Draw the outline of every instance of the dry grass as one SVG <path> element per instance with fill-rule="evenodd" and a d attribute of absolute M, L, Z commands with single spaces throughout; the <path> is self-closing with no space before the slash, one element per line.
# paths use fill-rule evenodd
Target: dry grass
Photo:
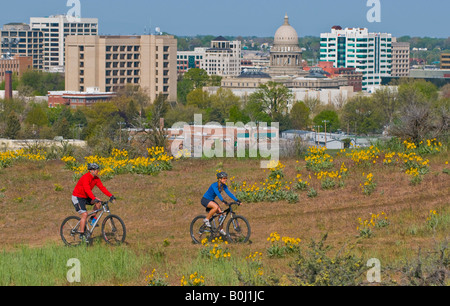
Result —
<path fill-rule="evenodd" d="M 410 228 L 423 228 L 430 208 L 448 213 L 450 182 L 450 176 L 442 172 L 445 161 L 449 159 L 447 152 L 430 158 L 430 171 L 419 186 L 410 186 L 407 175 L 397 169 L 390 169 L 380 165 L 370 166 L 377 185 L 375 192 L 369 196 L 363 195 L 358 184 L 362 182 L 362 172 L 369 170 L 352 165 L 344 156 L 335 160 L 336 165 L 345 160 L 350 172 L 344 187 L 326 191 L 320 189 L 319 184 L 312 175 L 311 183 L 318 192 L 317 198 L 308 198 L 305 192 L 299 192 L 299 202 L 294 204 L 283 202 L 243 203 L 238 212 L 249 219 L 252 229 L 251 244 L 230 246 L 233 257 L 245 256 L 254 251 L 264 251 L 268 246 L 267 237 L 275 231 L 284 236 L 301 238 L 304 245 L 311 239 L 318 239 L 328 231 L 329 242 L 338 249 L 357 235 L 357 217 L 368 218 L 371 213 L 386 212 L 391 223 L 389 227 L 377 230 L 375 237 L 363 240 L 357 245 L 357 251 L 390 262 L 394 262 L 411 255 L 420 247 L 433 248 L 433 234 L 436 241 L 447 236 L 448 232 L 423 231 L 415 235 L 409 234 Z M 144 284 L 145 270 L 151 271 L 156 265 L 161 273 L 168 272 L 170 284 L 178 285 L 181 274 L 188 272 L 191 261 L 198 256 L 199 246 L 192 244 L 189 234 L 189 225 L 194 216 L 204 212 L 199 201 L 207 188 L 214 180 L 216 170 L 219 166 L 239 181 L 258 182 L 266 179 L 267 173 L 260 169 L 258 160 L 223 159 L 190 159 L 174 162 L 173 170 L 161 173 L 157 176 L 121 175 L 103 183 L 119 200 L 111 208 L 112 212 L 122 217 L 126 224 L 128 247 L 136 251 L 154 255 L 155 261 L 142 268 L 142 273 L 132 284 Z M 3 249 L 12 249 L 21 244 L 39 247 L 51 243 L 62 244 L 59 235 L 59 226 L 65 217 L 75 213 L 70 201 L 74 184 L 71 172 L 63 168 L 63 163 L 59 161 L 43 162 L 20 162 L 9 168 L 0 170 L 0 189 L 4 188 L 0 198 L 0 240 Z M 288 272 L 290 258 L 278 260 L 264 259 L 273 272 L 281 275 Z M 286 179 L 293 179 L 297 173 L 295 167 L 304 165 L 304 161 L 297 163 L 295 159 L 282 160 Z M 309 175 L 305 168 L 300 171 L 305 179 Z M 56 192 L 54 184 L 59 184 L 63 189 Z M 165 239 L 169 240 L 169 246 L 162 247 Z M 94 190 L 95 195 L 100 195 L 100 191 Z"/>

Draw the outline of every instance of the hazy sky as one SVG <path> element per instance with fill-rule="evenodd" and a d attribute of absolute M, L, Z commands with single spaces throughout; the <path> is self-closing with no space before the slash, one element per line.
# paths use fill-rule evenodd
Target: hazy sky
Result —
<path fill-rule="evenodd" d="M 145 30 L 160 27 L 162 31 L 175 35 L 216 35 L 272 37 L 278 27 L 282 24 L 285 13 L 289 16 L 291 24 L 301 36 L 318 36 L 323 32 L 329 32 L 332 25 L 339 25 L 343 27 L 367 27 L 370 32 L 387 32 L 397 36 L 409 35 L 445 38 L 450 37 L 450 0 L 379 0 L 381 22 L 368 22 L 367 13 L 372 8 L 367 6 L 368 0 L 157 0 L 78 0 L 81 5 L 81 17 L 94 17 L 99 19 L 99 33 L 112 35 L 143 34 Z M 3 0 L 0 12 L 0 25 L 11 22 L 29 22 L 29 17 L 41 17 L 59 14 L 67 14 L 70 8 L 67 0 Z"/>

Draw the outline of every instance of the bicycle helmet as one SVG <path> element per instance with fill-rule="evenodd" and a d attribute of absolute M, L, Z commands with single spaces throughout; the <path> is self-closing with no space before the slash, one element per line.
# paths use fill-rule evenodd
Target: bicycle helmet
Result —
<path fill-rule="evenodd" d="M 88 170 L 99 170 L 100 168 L 100 166 L 96 163 L 89 163 L 88 166 Z"/>
<path fill-rule="evenodd" d="M 217 178 L 218 179 L 225 178 L 229 177 L 228 176 L 226 172 L 220 172 L 216 174 Z"/>

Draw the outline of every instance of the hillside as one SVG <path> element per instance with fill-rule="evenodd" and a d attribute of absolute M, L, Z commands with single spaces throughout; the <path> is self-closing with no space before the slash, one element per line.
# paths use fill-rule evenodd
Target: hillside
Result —
<path fill-rule="evenodd" d="M 448 150 L 443 147 L 438 154 L 423 154 L 421 162 L 427 160 L 427 169 L 416 184 L 411 183 L 412 174 L 405 173 L 402 160 L 390 155 L 376 148 L 364 150 L 331 153 L 310 151 L 307 158 L 281 160 L 277 168 L 271 169 L 281 177 L 272 176 L 281 183 L 270 192 L 286 191 L 297 194 L 298 199 L 270 201 L 267 197 L 256 203 L 245 202 L 237 211 L 251 222 L 251 244 L 226 246 L 231 255 L 229 262 L 214 268 L 201 257 L 202 246 L 192 244 L 189 234 L 189 224 L 196 215 L 204 213 L 199 201 L 209 185 L 215 181 L 216 170 L 225 170 L 232 178 L 230 185 L 237 194 L 250 196 L 259 192 L 273 181 L 269 177 L 272 171 L 259 168 L 259 160 L 245 159 L 186 159 L 171 161 L 172 168 L 153 175 L 127 173 L 112 175 L 103 183 L 118 199 L 111 212 L 122 217 L 127 227 L 127 245 L 118 249 L 145 257 L 134 277 L 122 279 L 116 275 L 111 279 L 104 279 L 99 282 L 105 284 L 147 285 L 150 272 L 155 268 L 161 274 L 168 273 L 167 282 L 172 285 L 179 285 L 181 276 L 197 271 L 206 277 L 206 285 L 240 284 L 233 267 L 241 265 L 249 254 L 260 252 L 260 263 L 264 270 L 257 278 L 256 284 L 264 284 L 270 274 L 289 285 L 295 284 L 289 264 L 295 259 L 295 255 L 269 256 L 272 244 L 268 239 L 276 233 L 282 237 L 301 238 L 299 246 L 306 249 L 311 240 L 317 241 L 328 232 L 327 244 L 333 247 L 331 253 L 353 246 L 352 253 L 365 259 L 378 258 L 384 267 L 399 267 L 400 262 L 417 259 L 419 248 L 423 253 L 434 251 L 448 237 L 450 221 L 449 201 L 450 183 Z M 68 169 L 60 159 L 40 161 L 21 159 L 0 170 L 0 240 L 4 254 L 20 253 L 23 245 L 35 249 L 67 250 L 59 236 L 59 226 L 66 216 L 76 214 L 69 200 L 75 184 L 73 179 L 74 171 Z M 317 157 L 322 160 L 314 166 L 320 166 L 324 160 L 331 162 L 332 167 L 321 172 L 311 169 L 311 160 Z M 373 213 L 380 220 L 387 216 L 388 226 L 376 227 L 369 224 Z M 327 177 L 335 181 L 336 187 L 324 189 L 322 179 Z M 371 237 L 363 237 L 359 219 L 372 231 Z M 377 184 L 371 192 L 363 193 L 364 181 Z M 308 181 L 305 190 L 295 190 L 294 186 L 299 180 Z M 434 215 L 431 211 L 436 211 L 437 226 L 426 220 Z M 311 198 L 311 186 L 318 195 Z M 56 283 L 67 284 L 62 276 Z M 95 239 L 94 244 L 103 245 L 101 241 Z M 94 190 L 95 195 L 100 195 L 100 190 Z M 228 276 L 224 277 L 223 271 L 228 271 Z"/>

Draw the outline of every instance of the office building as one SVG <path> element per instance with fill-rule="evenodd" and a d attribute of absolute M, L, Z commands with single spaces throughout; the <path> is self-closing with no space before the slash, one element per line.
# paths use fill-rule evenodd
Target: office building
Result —
<path fill-rule="evenodd" d="M 175 101 L 177 96 L 177 40 L 171 35 L 143 35 L 141 36 L 67 36 L 66 41 L 66 91 L 84 91 L 89 87 L 96 87 L 102 92 L 116 92 L 122 87 L 128 84 L 138 85 L 147 92 L 152 101 L 160 94 L 165 95 L 169 101 Z"/>
<path fill-rule="evenodd" d="M 392 60 L 391 77 L 408 77 L 410 70 L 410 43 L 404 42 L 396 42 L 396 38 L 392 38 Z"/>
<path fill-rule="evenodd" d="M 188 69 L 195 68 L 199 68 L 204 69 L 204 61 L 206 50 L 207 48 L 198 47 L 191 51 L 177 51 L 177 70 L 178 74 L 184 74 Z"/>
<path fill-rule="evenodd" d="M 205 69 L 208 75 L 231 76 L 237 76 L 240 74 L 241 58 L 241 42 L 237 40 L 235 41 L 230 41 L 221 36 L 219 36 L 211 41 L 211 47 L 206 49 L 205 52 L 203 66 L 200 68 Z"/>
<path fill-rule="evenodd" d="M 32 30 L 29 25 L 21 23 L 10 23 L 4 25 L 2 30 L 0 32 L 0 41 L 1 43 L 0 54 L 2 58 L 11 57 L 17 55 L 23 57 L 30 57 L 32 60 L 32 66 L 34 69 L 41 70 L 43 69 L 43 55 L 44 37 L 43 32 L 36 30 Z"/>
<path fill-rule="evenodd" d="M 16 54 L 14 57 L 0 58 L 0 84 L 5 80 L 6 72 L 10 72 L 12 77 L 13 74 L 19 78 L 20 78 L 25 71 L 32 68 L 32 58 L 30 57 L 20 56 Z"/>
<path fill-rule="evenodd" d="M 369 33 L 368 28 L 349 28 L 343 29 L 339 26 L 334 26 L 329 33 L 322 33 L 320 36 L 320 60 L 323 61 L 333 62 L 334 68 L 354 68 L 363 74 L 363 78 L 362 85 L 363 91 L 368 91 L 375 87 L 378 87 L 381 83 L 381 77 L 390 77 L 392 66 L 392 35 L 388 33 Z"/>
<path fill-rule="evenodd" d="M 32 30 L 38 30 L 43 33 L 43 70 L 51 72 L 64 72 L 65 62 L 65 38 L 70 35 L 78 35 L 87 36 L 98 35 L 98 19 L 94 18 L 80 18 L 79 20 L 70 22 L 66 15 L 56 15 L 58 16 L 42 17 L 34 17 L 30 18 L 30 26 Z"/>
<path fill-rule="evenodd" d="M 443 69 L 450 69 L 450 53 L 442 53 L 440 57 L 440 68 Z"/>

